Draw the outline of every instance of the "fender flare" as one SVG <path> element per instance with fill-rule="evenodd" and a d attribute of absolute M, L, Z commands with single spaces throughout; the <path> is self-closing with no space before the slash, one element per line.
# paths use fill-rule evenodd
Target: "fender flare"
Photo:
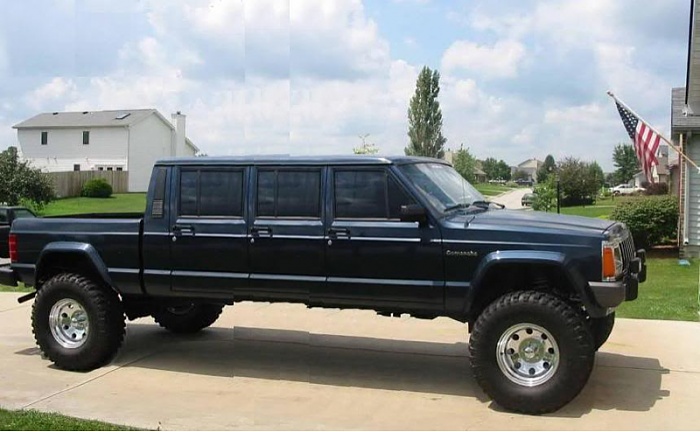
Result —
<path fill-rule="evenodd" d="M 488 274 L 500 266 L 510 264 L 530 264 L 556 267 L 561 270 L 568 280 L 571 288 L 576 292 L 587 309 L 596 309 L 600 308 L 592 300 L 587 291 L 588 283 L 578 270 L 564 254 L 559 252 L 524 250 L 511 250 L 507 251 L 498 251 L 490 253 L 484 257 L 476 268 L 469 292 L 468 292 L 466 305 L 471 309 L 480 295 L 487 287 L 483 286 L 483 281 Z"/>
<path fill-rule="evenodd" d="M 108 272 L 106 265 L 95 248 L 88 243 L 59 241 L 50 243 L 41 251 L 38 259 L 35 274 L 35 279 L 37 282 L 52 258 L 58 255 L 64 255 L 69 254 L 78 255 L 87 259 L 88 262 L 95 274 L 101 278 L 102 282 L 114 290 L 114 286 Z"/>

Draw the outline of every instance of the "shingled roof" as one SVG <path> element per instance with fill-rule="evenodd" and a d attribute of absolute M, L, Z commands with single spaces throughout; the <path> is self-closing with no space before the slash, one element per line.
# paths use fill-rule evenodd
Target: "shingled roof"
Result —
<path fill-rule="evenodd" d="M 129 109 L 127 110 L 87 111 L 79 112 L 52 112 L 39 114 L 29 119 L 14 125 L 13 128 L 18 129 L 47 128 L 101 127 L 127 126 L 139 122 L 157 111 L 154 109 Z"/>
<path fill-rule="evenodd" d="M 687 110 L 685 100 L 685 87 L 672 88 L 672 111 L 671 115 L 672 133 L 674 135 L 682 131 L 693 130 L 700 130 L 700 115 L 686 114 Z"/>

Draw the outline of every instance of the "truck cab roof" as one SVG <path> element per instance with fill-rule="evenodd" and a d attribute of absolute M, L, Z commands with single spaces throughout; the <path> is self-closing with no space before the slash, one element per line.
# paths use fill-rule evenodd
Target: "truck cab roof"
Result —
<path fill-rule="evenodd" d="M 430 162 L 448 164 L 446 161 L 438 159 L 412 156 L 377 156 L 357 155 L 335 156 L 279 156 L 262 155 L 258 156 L 234 156 L 212 157 L 167 158 L 158 160 L 156 166 L 204 165 L 306 165 L 378 165 L 397 165 L 422 162 Z"/>

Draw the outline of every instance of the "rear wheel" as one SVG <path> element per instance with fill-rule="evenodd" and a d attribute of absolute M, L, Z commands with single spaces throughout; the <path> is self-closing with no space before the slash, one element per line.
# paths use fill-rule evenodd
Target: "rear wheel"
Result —
<path fill-rule="evenodd" d="M 109 289 L 95 283 L 86 277 L 75 274 L 59 274 L 47 281 L 38 292 L 32 310 L 32 327 L 36 342 L 44 354 L 61 369 L 83 371 L 95 369 L 109 362 L 119 350 L 125 334 L 125 322 L 121 304 L 116 293 Z"/>
<path fill-rule="evenodd" d="M 592 370 L 595 355 L 592 335 L 584 319 L 575 309 L 556 296 L 547 293 L 531 291 L 520 291 L 504 295 L 486 308 L 475 323 L 470 340 L 470 357 L 474 376 L 483 389 L 496 403 L 509 410 L 531 414 L 540 414 L 555 411 L 565 405 L 577 395 L 585 385 Z"/>
<path fill-rule="evenodd" d="M 218 318 L 222 312 L 224 307 L 222 304 L 204 303 L 189 303 L 175 306 L 166 306 L 160 307 L 153 314 L 154 320 L 162 327 L 174 333 L 195 333 L 213 324 Z"/>

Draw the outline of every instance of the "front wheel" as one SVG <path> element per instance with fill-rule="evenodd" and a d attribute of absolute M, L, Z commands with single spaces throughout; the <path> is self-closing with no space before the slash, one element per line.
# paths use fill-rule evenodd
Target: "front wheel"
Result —
<path fill-rule="evenodd" d="M 584 317 L 560 298 L 548 293 L 532 291 L 519 291 L 502 296 L 484 310 L 475 323 L 469 345 L 472 368 L 476 380 L 483 389 L 496 403 L 509 410 L 530 414 L 541 414 L 555 411 L 570 402 L 584 387 L 592 371 L 595 353 L 593 338 Z"/>
<path fill-rule="evenodd" d="M 152 315 L 155 321 L 162 327 L 174 333 L 195 333 L 213 324 L 218 318 L 222 312 L 224 307 L 222 304 L 204 303 L 189 303 L 175 306 L 165 306 L 159 307 Z"/>
<path fill-rule="evenodd" d="M 117 295 L 110 289 L 104 287 L 81 275 L 64 273 L 54 276 L 44 284 L 37 293 L 32 312 L 32 327 L 36 342 L 44 354 L 61 369 L 79 371 L 92 370 L 109 362 L 119 350 L 125 334 L 125 322 L 121 304 Z"/>

